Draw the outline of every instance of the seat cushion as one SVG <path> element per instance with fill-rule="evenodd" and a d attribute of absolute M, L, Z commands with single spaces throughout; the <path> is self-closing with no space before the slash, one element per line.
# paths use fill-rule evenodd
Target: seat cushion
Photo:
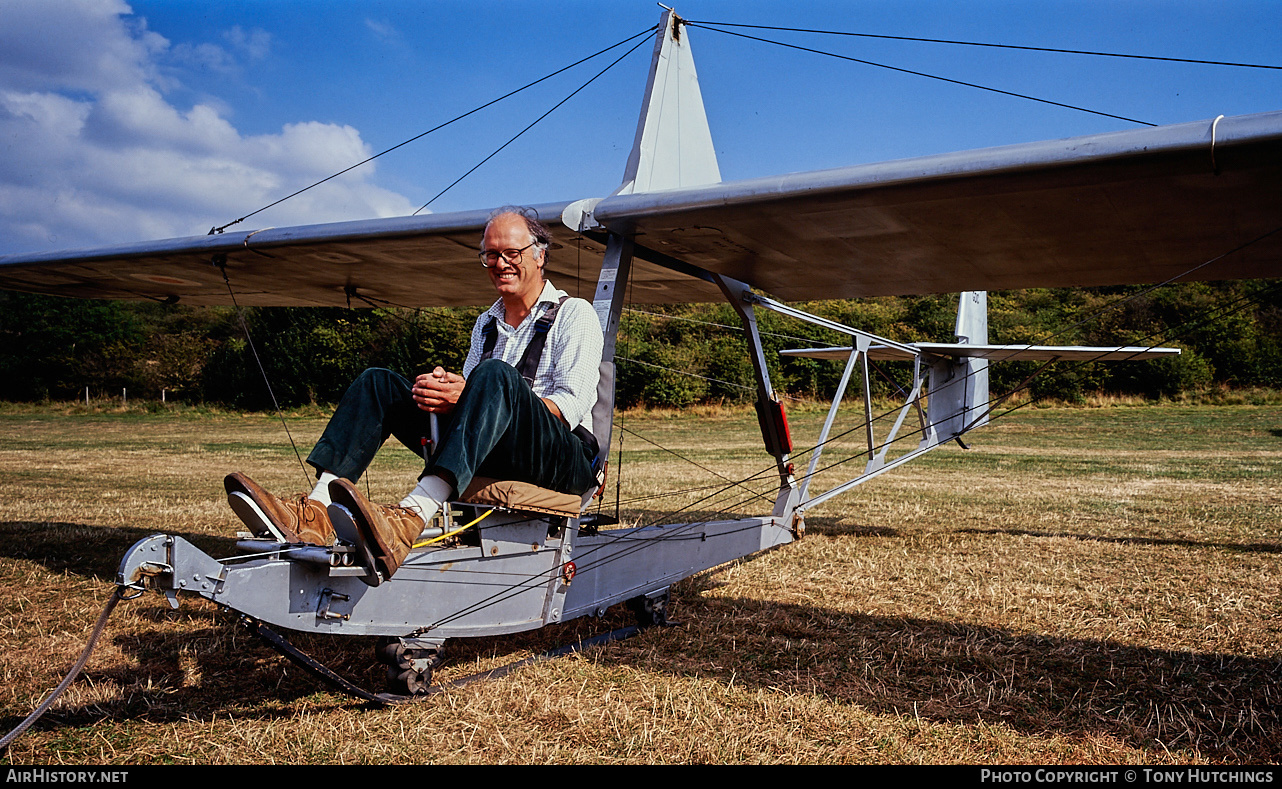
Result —
<path fill-rule="evenodd" d="M 496 480 L 491 478 L 475 477 L 458 500 L 465 503 L 499 506 L 514 510 L 572 517 L 577 517 L 580 513 L 583 501 L 582 496 L 558 492 L 528 483 L 508 480 Z"/>

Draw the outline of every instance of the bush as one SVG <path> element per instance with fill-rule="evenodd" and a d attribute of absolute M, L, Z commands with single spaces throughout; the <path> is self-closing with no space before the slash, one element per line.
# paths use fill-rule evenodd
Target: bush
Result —
<path fill-rule="evenodd" d="M 281 407 L 338 401 L 350 381 L 366 366 L 386 367 L 410 376 L 438 365 L 461 371 L 478 309 L 249 308 L 242 313 L 257 351 L 257 359 L 241 328 L 241 315 L 229 308 L 194 308 L 148 303 L 99 302 L 0 292 L 0 398 L 10 400 L 75 399 L 89 386 L 95 396 L 128 388 L 131 396 L 159 399 L 162 389 L 182 398 L 253 410 L 272 407 L 259 360 Z M 1186 353 L 1177 359 L 1130 363 L 1058 363 L 1043 371 L 1030 386 L 1034 396 L 1079 401 L 1094 393 L 1170 397 L 1214 384 L 1241 388 L 1282 386 L 1282 288 L 1270 280 L 1221 283 L 1181 283 L 1149 291 L 1139 287 L 1007 291 L 989 293 L 990 342 L 1104 346 L 1181 344 Z M 737 313 L 727 304 L 667 305 L 623 313 L 618 340 L 618 404 L 682 407 L 698 402 L 747 402 L 756 398 L 753 371 Z M 810 312 L 896 341 L 952 341 L 956 306 L 955 294 L 818 302 L 799 305 Z M 756 311 L 770 377 L 777 391 L 818 399 L 832 398 L 842 371 L 842 364 L 779 356 L 780 349 L 850 344 L 849 336 L 764 310 Z M 911 367 L 903 363 L 878 363 L 872 382 L 873 396 L 899 396 L 911 383 Z M 1004 363 L 990 367 L 992 394 L 1008 392 L 1039 366 L 1034 363 Z"/>

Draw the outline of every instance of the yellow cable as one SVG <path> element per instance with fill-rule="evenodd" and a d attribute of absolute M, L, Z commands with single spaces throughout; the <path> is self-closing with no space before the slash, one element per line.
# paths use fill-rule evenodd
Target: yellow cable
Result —
<path fill-rule="evenodd" d="M 490 515 L 495 509 L 490 509 L 469 523 L 452 531 L 439 536 L 413 545 L 415 549 L 420 548 L 456 535 L 469 528 L 475 525 Z"/>

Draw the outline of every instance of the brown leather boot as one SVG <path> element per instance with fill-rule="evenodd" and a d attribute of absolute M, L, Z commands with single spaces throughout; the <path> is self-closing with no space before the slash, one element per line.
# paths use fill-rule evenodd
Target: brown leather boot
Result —
<path fill-rule="evenodd" d="M 426 525 L 417 512 L 406 507 L 370 503 L 352 483 L 341 478 L 330 483 L 330 493 L 333 504 L 342 507 L 350 513 L 360 537 L 374 559 L 385 580 L 391 578 L 404 560 Z"/>
<path fill-rule="evenodd" d="M 324 505 L 304 495 L 282 500 L 264 489 L 245 475 L 237 472 L 225 477 L 224 484 L 230 506 L 255 535 L 274 537 L 288 543 L 304 543 L 323 546 L 333 544 L 334 530 Z"/>

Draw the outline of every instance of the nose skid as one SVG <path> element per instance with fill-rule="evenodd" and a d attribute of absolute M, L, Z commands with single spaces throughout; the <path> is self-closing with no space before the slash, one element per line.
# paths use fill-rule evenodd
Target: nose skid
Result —
<path fill-rule="evenodd" d="M 178 608 L 177 591 L 189 591 L 208 596 L 218 593 L 226 577 L 225 567 L 183 538 L 172 535 L 156 534 L 138 541 L 125 554 L 118 569 L 117 584 L 124 590 L 144 591 L 148 589 L 161 592 L 167 597 L 172 607 Z"/>

